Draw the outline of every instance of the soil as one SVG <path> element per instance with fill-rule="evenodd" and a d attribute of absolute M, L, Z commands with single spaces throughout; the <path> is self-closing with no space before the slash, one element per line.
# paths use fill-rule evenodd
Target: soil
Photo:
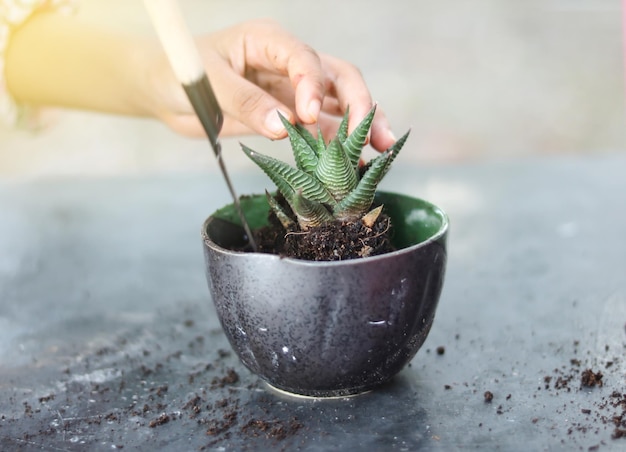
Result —
<path fill-rule="evenodd" d="M 130 335 L 112 339 L 111 344 L 73 361 L 65 368 L 55 372 L 55 390 L 36 395 L 16 392 L 5 406 L 9 411 L 0 413 L 0 450 L 75 450 L 65 446 L 75 443 L 80 450 L 107 444 L 101 448 L 132 449 L 141 444 L 149 449 L 179 429 L 194 429 L 199 433 L 195 442 L 205 443 L 194 450 L 214 450 L 236 437 L 262 450 L 290 449 L 297 433 L 306 426 L 293 415 L 273 408 L 277 401 L 269 397 L 253 397 L 249 395 L 262 392 L 256 379 L 242 377 L 234 368 L 238 359 L 231 351 L 214 347 L 216 335 L 222 335 L 221 329 L 207 331 L 203 324 L 187 319 L 160 333 L 159 337 Z M 120 430 L 124 432 L 122 441 L 119 435 Z M 97 378 L 105 374 L 109 378 Z"/>
<path fill-rule="evenodd" d="M 390 217 L 382 212 L 371 227 L 366 226 L 362 221 L 348 222 L 335 222 L 320 226 L 311 228 L 305 231 L 296 228 L 286 232 L 272 211 L 269 216 L 269 225 L 254 231 L 255 240 L 259 252 L 312 261 L 332 261 L 352 259 L 383 254 L 393 251 L 396 247 L 392 246 L 391 237 L 393 231 Z M 285 207 L 284 200 L 278 200 Z"/>
<path fill-rule="evenodd" d="M 614 390 L 608 394 L 601 392 L 605 385 L 604 376 L 602 372 L 589 367 L 583 368 L 583 360 L 576 357 L 569 358 L 569 364 L 554 369 L 551 374 L 542 376 L 543 386 L 538 386 L 533 397 L 560 396 L 583 391 L 588 392 L 592 396 L 587 407 L 580 408 L 580 412 L 585 416 L 585 420 L 577 422 L 570 420 L 570 426 L 567 431 L 568 435 L 573 436 L 577 434 L 583 435 L 588 434 L 599 435 L 602 430 L 611 429 L 611 440 L 626 438 L 626 392 Z M 603 366 L 607 369 L 611 368 L 615 363 L 620 363 L 623 358 L 616 355 L 614 359 L 603 362 Z M 607 443 L 603 442 L 589 446 L 587 450 L 598 450 Z M 561 410 L 557 410 L 557 418 L 561 416 L 566 419 L 566 403 Z M 580 340 L 574 340 L 575 355 L 580 344 Z M 530 420 L 534 424 L 539 423 L 540 418 L 534 418 Z"/>
<path fill-rule="evenodd" d="M 584 341 L 577 339 L 572 341 L 571 355 L 566 355 L 566 362 L 550 371 L 536 375 L 539 384 L 530 395 L 533 399 L 559 398 L 564 402 L 558 405 L 555 412 L 537 410 L 537 416 L 530 417 L 525 421 L 539 429 L 548 428 L 554 438 L 559 438 L 557 431 L 562 430 L 567 435 L 559 440 L 563 444 L 571 444 L 571 450 L 585 450 L 592 451 L 601 450 L 605 447 L 623 447 L 622 442 L 626 440 L 626 388 L 619 383 L 623 380 L 623 375 L 614 373 L 614 368 L 623 367 L 625 360 L 622 350 L 618 350 L 612 357 L 595 355 L 590 351 L 581 352 Z M 500 405 L 494 403 L 498 398 L 499 384 L 504 383 L 501 379 L 508 377 L 504 373 L 501 378 L 485 379 L 444 385 L 443 390 L 448 391 L 456 387 L 472 388 L 470 392 L 488 407 L 494 406 L 487 412 L 502 416 L 510 413 L 515 419 L 517 393 L 507 393 Z M 479 429 L 487 428 L 492 432 L 487 419 L 476 424 Z M 560 344 L 555 352 L 562 353 L 567 348 Z M 437 346 L 437 355 L 441 355 L 438 350 L 447 351 L 445 346 Z M 610 350 L 609 345 L 604 345 L 605 353 Z M 527 393 L 521 393 L 519 398 L 528 397 Z M 457 334 L 453 338 L 458 341 L 461 335 Z M 510 383 L 506 383 L 507 389 L 510 389 Z M 626 341 L 622 346 L 626 351 Z M 513 368 L 513 375 L 517 369 Z"/>
<path fill-rule="evenodd" d="M 294 450 L 319 433 L 319 416 L 334 415 L 333 407 L 322 413 L 318 404 L 311 405 L 311 411 L 303 410 L 265 393 L 257 380 L 246 373 L 238 373 L 237 357 L 232 351 L 219 347 L 226 344 L 220 328 L 209 329 L 200 321 L 189 320 L 175 315 L 176 323 L 169 318 L 163 320 L 159 335 L 127 333 L 107 340 L 108 345 L 61 366 L 55 372 L 52 384 L 39 394 L 20 389 L 9 395 L 5 413 L 0 413 L 0 450 L 75 450 L 67 447 L 73 439 L 85 441 L 84 450 L 102 443 L 113 449 L 135 449 L 138 443 L 147 447 L 160 445 L 164 438 L 176 437 L 176 432 L 192 430 L 195 434 L 196 450 Z M 552 370 L 539 370 L 535 375 L 537 384 L 528 392 L 512 392 L 518 383 L 501 385 L 508 376 L 445 384 L 441 390 L 456 400 L 465 390 L 471 403 L 476 402 L 482 406 L 484 418 L 476 420 L 476 428 L 490 431 L 494 419 L 518 418 L 521 425 L 531 426 L 543 435 L 550 434 L 570 450 L 601 450 L 605 447 L 618 450 L 626 440 L 626 390 L 621 384 L 624 359 L 623 348 L 616 349 L 615 354 L 599 356 L 581 349 L 583 340 L 575 340 L 571 349 L 559 342 L 556 350 L 562 357 L 560 365 Z M 524 405 L 528 396 L 540 400 L 556 398 L 563 403 L 551 404 L 555 409 L 539 409 L 526 417 L 517 416 L 516 407 Z M 455 360 L 455 347 L 452 343 L 432 348 L 433 357 L 438 365 Z M 248 448 L 236 447 L 247 443 Z"/>
<path fill-rule="evenodd" d="M 582 372 L 581 379 L 581 386 L 592 387 L 597 386 L 602 387 L 603 385 L 602 379 L 604 375 L 600 372 L 595 372 L 591 369 L 587 369 Z"/>
<path fill-rule="evenodd" d="M 260 420 L 254 419 L 249 421 L 240 429 L 245 433 L 251 436 L 258 436 L 262 435 L 268 438 L 282 440 L 294 434 L 303 427 L 303 424 L 299 422 L 297 418 L 292 418 L 289 422 Z"/>

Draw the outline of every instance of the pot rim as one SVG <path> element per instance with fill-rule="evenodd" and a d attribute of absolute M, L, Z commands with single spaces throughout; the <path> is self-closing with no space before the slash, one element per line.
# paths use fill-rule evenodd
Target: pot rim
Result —
<path fill-rule="evenodd" d="M 393 192 L 381 191 L 387 195 L 394 195 L 412 198 L 423 202 L 431 206 L 441 217 L 442 223 L 437 232 L 433 234 L 425 240 L 416 244 L 390 252 L 374 256 L 369 256 L 356 259 L 350 259 L 334 261 L 316 261 L 284 257 L 273 254 L 248 251 L 238 251 L 225 248 L 219 245 L 209 238 L 207 231 L 209 222 L 214 218 L 214 211 L 203 223 L 201 233 L 204 244 L 216 252 L 225 255 L 233 257 L 241 257 L 245 256 L 268 260 L 278 260 L 295 265 L 312 266 L 327 265 L 331 266 L 352 265 L 373 262 L 386 259 L 398 255 L 407 253 L 426 246 L 446 235 L 449 228 L 449 218 L 446 212 L 438 206 L 422 198 L 412 196 Z"/>

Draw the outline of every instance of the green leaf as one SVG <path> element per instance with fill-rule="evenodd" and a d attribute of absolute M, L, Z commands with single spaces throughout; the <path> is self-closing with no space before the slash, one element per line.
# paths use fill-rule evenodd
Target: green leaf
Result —
<path fill-rule="evenodd" d="M 249 158 L 257 164 L 270 178 L 276 185 L 278 189 L 288 200 L 293 197 L 297 190 L 301 189 L 304 196 L 313 201 L 330 204 L 333 207 L 336 203 L 334 199 L 326 188 L 319 181 L 309 174 L 296 168 L 292 167 L 286 163 L 268 156 L 259 153 L 241 144 L 243 150 Z"/>
<path fill-rule="evenodd" d="M 341 220 L 352 220 L 360 217 L 370 208 L 377 187 L 388 171 L 392 163 L 395 159 L 404 145 L 410 133 L 410 129 L 399 139 L 383 153 L 368 162 L 366 167 L 357 187 L 336 206 L 334 210 L 334 215 Z"/>
<path fill-rule="evenodd" d="M 290 201 L 290 205 L 296 216 L 301 229 L 306 230 L 312 227 L 316 227 L 334 220 L 332 213 L 322 204 L 318 202 L 312 201 L 303 196 L 301 191 L 299 190 Z"/>
<path fill-rule="evenodd" d="M 294 226 L 294 222 L 284 210 L 275 198 L 266 190 L 265 190 L 267 200 L 270 207 L 278 219 L 285 230 L 290 230 Z"/>
<path fill-rule="evenodd" d="M 321 130 L 318 123 L 317 132 L 317 153 L 318 157 L 321 157 L 324 153 L 327 147 L 324 140 Z"/>
<path fill-rule="evenodd" d="M 317 147 L 318 145 L 317 139 L 300 123 L 296 123 L 295 127 L 302 137 L 314 151 L 318 155 L 319 155 Z"/>
<path fill-rule="evenodd" d="M 410 129 L 399 139 L 391 146 L 387 150 L 387 152 L 392 153 L 391 159 L 388 161 L 386 169 L 384 173 L 386 174 L 389 169 L 391 164 L 395 159 L 399 153 L 406 141 L 410 133 Z M 369 161 L 367 164 L 359 168 L 359 178 L 370 168 L 373 163 L 379 156 L 377 156 Z"/>
<path fill-rule="evenodd" d="M 314 173 L 318 162 L 317 154 L 315 149 L 303 135 L 299 129 L 291 124 L 279 111 L 278 113 L 280 119 L 288 133 L 297 168 L 307 173 L 312 174 Z"/>
<path fill-rule="evenodd" d="M 386 168 L 382 177 L 386 174 L 389 169 L 391 164 L 395 159 L 404 145 L 407 140 L 410 133 L 410 128 L 406 133 L 397 140 L 393 145 L 388 148 L 386 152 L 388 152 L 391 154 L 389 159 L 387 162 Z"/>
<path fill-rule="evenodd" d="M 361 153 L 366 141 L 368 133 L 372 123 L 376 109 L 376 105 L 374 105 L 370 111 L 343 143 L 347 154 L 351 163 L 354 168 L 357 168 Z"/>
<path fill-rule="evenodd" d="M 348 122 L 349 112 L 349 108 L 348 106 L 340 124 L 336 135 L 337 139 L 343 143 L 344 143 L 348 136 Z"/>
<path fill-rule="evenodd" d="M 374 159 L 371 165 L 360 180 L 357 187 L 341 201 L 337 205 L 334 209 L 334 216 L 341 221 L 350 221 L 360 218 L 364 213 L 368 211 L 373 201 L 376 189 L 378 184 L 382 178 L 388 165 L 388 161 L 392 158 L 392 154 L 386 151 Z"/>
<path fill-rule="evenodd" d="M 351 164 L 341 143 L 336 137 L 329 145 L 324 153 L 320 158 L 316 169 L 315 176 L 327 189 L 336 201 L 340 201 L 357 186 L 358 181 L 356 172 Z"/>

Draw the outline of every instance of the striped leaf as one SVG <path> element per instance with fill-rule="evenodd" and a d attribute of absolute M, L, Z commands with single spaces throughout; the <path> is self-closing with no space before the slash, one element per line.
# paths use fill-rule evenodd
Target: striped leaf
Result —
<path fill-rule="evenodd" d="M 317 165 L 318 160 L 316 151 L 309 141 L 304 137 L 299 129 L 291 124 L 279 111 L 278 114 L 280 119 L 287 131 L 290 141 L 297 168 L 309 174 L 313 174 Z"/>
<path fill-rule="evenodd" d="M 246 155 L 260 167 L 276 185 L 278 189 L 286 199 L 292 198 L 298 189 L 302 189 L 302 195 L 313 201 L 330 204 L 333 207 L 336 203 L 328 190 L 314 177 L 281 161 L 265 155 L 256 152 L 241 143 L 241 146 Z"/>
<path fill-rule="evenodd" d="M 388 161 L 386 169 L 383 176 L 387 173 L 393 160 L 395 159 L 405 143 L 410 133 L 410 129 L 399 139 L 391 146 L 386 151 L 393 154 L 390 160 Z M 359 178 L 363 176 L 371 166 L 378 156 L 372 159 L 363 166 L 359 168 Z"/>
<path fill-rule="evenodd" d="M 325 151 L 327 147 L 318 122 L 317 133 L 317 153 L 318 157 L 321 157 Z"/>
<path fill-rule="evenodd" d="M 278 219 L 285 230 L 290 230 L 294 226 L 294 222 L 284 210 L 275 198 L 266 190 L 265 193 L 270 207 Z"/>
<path fill-rule="evenodd" d="M 348 124 L 349 110 L 349 106 L 348 106 L 340 124 L 336 135 L 337 139 L 343 143 L 344 143 L 348 136 Z"/>
<path fill-rule="evenodd" d="M 334 218 L 331 212 L 322 204 L 318 202 L 312 201 L 303 196 L 301 191 L 299 190 L 290 201 L 290 205 L 296 216 L 301 229 L 306 230 L 312 227 L 320 226 L 325 223 L 332 222 Z"/>
<path fill-rule="evenodd" d="M 302 137 L 314 151 L 318 155 L 319 155 L 317 147 L 318 147 L 318 142 L 316 138 L 300 123 L 296 123 L 295 127 Z"/>
<path fill-rule="evenodd" d="M 410 133 L 409 129 L 405 134 L 398 139 L 393 145 L 388 148 L 386 152 L 389 152 L 391 155 L 388 161 L 385 169 L 383 174 L 381 178 L 385 176 L 389 169 L 392 163 L 395 159 L 404 145 L 407 140 Z"/>
<path fill-rule="evenodd" d="M 376 109 L 376 105 L 374 105 L 370 111 L 343 143 L 346 152 L 353 167 L 353 168 L 357 168 L 360 156 L 367 139 L 367 135 L 372 123 Z"/>
<path fill-rule="evenodd" d="M 327 189 L 337 202 L 341 201 L 346 195 L 356 188 L 358 182 L 356 171 L 351 164 L 341 143 L 336 137 L 329 145 L 324 153 L 321 155 L 316 169 L 315 176 Z"/>
<path fill-rule="evenodd" d="M 351 221 L 360 218 L 364 213 L 368 211 L 373 201 L 375 192 L 378 184 L 382 178 L 389 162 L 393 154 L 386 151 L 374 159 L 370 167 L 365 173 L 358 183 L 358 185 L 351 193 L 338 203 L 334 209 L 334 216 L 338 219 L 344 221 Z"/>

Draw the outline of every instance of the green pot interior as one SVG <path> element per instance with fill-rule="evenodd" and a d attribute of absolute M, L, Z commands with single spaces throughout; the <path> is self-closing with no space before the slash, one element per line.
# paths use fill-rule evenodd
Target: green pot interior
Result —
<path fill-rule="evenodd" d="M 374 205 L 384 204 L 384 211 L 391 217 L 394 230 L 392 240 L 396 248 L 405 248 L 419 243 L 441 234 L 447 229 L 448 221 L 446 214 L 439 208 L 424 200 L 394 193 L 382 192 L 377 192 Z M 241 196 L 240 202 L 242 209 L 251 229 L 257 229 L 268 224 L 269 205 L 264 195 Z M 240 225 L 241 221 L 233 204 L 229 204 L 215 212 L 212 217 Z"/>

